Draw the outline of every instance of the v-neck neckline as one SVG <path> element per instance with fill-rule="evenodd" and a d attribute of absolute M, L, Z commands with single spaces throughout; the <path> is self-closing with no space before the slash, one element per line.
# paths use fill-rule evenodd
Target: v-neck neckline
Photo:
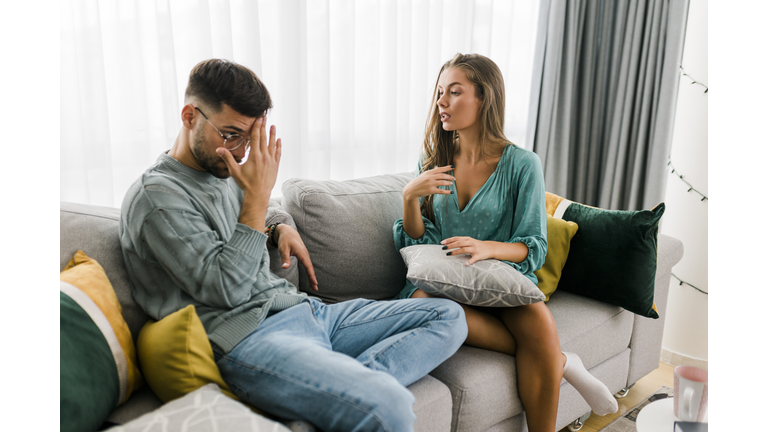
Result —
<path fill-rule="evenodd" d="M 499 165 L 504 158 L 508 148 L 512 146 L 512 144 L 507 144 L 504 149 L 495 169 L 494 170 L 483 185 L 477 190 L 469 200 L 462 210 L 459 205 L 458 192 L 454 183 L 450 186 L 453 191 L 454 200 L 458 210 L 459 210 L 459 214 L 463 214 L 472 204 L 475 199 L 486 187 L 491 180 L 496 174 L 498 170 Z"/>

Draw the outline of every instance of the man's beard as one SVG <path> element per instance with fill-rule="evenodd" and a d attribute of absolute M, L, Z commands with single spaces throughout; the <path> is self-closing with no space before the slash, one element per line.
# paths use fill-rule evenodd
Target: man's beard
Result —
<path fill-rule="evenodd" d="M 216 177 L 222 179 L 226 179 L 231 176 L 224 161 L 215 151 L 207 154 L 206 151 L 208 144 L 205 140 L 203 127 L 200 127 L 195 134 L 191 148 L 192 153 L 200 166 L 202 168 L 207 172 Z M 234 159 L 239 163 L 236 158 Z"/>

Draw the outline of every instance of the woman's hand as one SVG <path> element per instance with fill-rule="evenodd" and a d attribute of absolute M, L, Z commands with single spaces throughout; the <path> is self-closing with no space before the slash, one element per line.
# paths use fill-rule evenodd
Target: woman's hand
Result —
<path fill-rule="evenodd" d="M 443 167 L 438 167 L 425 171 L 406 185 L 403 190 L 403 195 L 404 201 L 418 200 L 418 198 L 435 194 L 449 194 L 454 193 L 450 190 L 438 188 L 441 186 L 449 186 L 454 183 L 455 177 L 447 173 L 455 168 L 452 166 L 445 166 Z"/>
<path fill-rule="evenodd" d="M 441 241 L 444 250 L 457 249 L 446 253 L 449 255 L 453 256 L 455 255 L 468 254 L 472 257 L 464 264 L 467 266 L 484 259 L 494 258 L 495 250 L 494 242 L 477 240 L 470 237 L 452 237 Z"/>

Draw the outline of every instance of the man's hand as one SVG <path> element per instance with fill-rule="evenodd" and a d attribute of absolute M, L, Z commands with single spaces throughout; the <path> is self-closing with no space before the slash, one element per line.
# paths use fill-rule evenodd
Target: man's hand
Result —
<path fill-rule="evenodd" d="M 269 140 L 267 140 L 266 127 L 266 119 L 263 115 L 255 121 L 251 134 L 250 154 L 245 163 L 239 165 L 235 160 L 230 151 L 222 147 L 216 149 L 217 154 L 225 161 L 230 174 L 246 195 L 261 196 L 269 196 L 276 181 L 281 155 L 281 140 L 276 138 L 276 126 L 271 126 Z"/>
<path fill-rule="evenodd" d="M 263 116 L 255 120 L 251 133 L 250 153 L 246 161 L 241 165 L 237 163 L 230 151 L 222 147 L 216 149 L 217 154 L 225 161 L 228 171 L 238 185 L 244 191 L 243 205 L 240 213 L 239 222 L 259 230 L 264 224 L 269 198 L 276 181 L 281 155 L 281 140 L 276 138 L 276 126 L 271 126 L 269 141 L 267 141 L 266 126 L 266 118 Z"/>
<path fill-rule="evenodd" d="M 318 284 L 310 258 L 308 251 L 297 230 L 286 224 L 281 224 L 277 226 L 278 240 L 278 249 L 281 257 L 283 269 L 290 267 L 290 256 L 296 256 L 299 261 L 306 269 L 310 285 L 313 290 L 318 291 Z"/>

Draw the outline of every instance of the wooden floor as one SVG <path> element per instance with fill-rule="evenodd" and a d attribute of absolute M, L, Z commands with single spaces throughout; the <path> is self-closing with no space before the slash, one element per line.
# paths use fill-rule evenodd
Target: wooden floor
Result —
<path fill-rule="evenodd" d="M 655 392 L 659 388 L 663 386 L 673 387 L 673 366 L 660 362 L 659 368 L 640 380 L 633 386 L 625 397 L 617 399 L 619 405 L 619 409 L 617 413 L 604 416 L 591 415 L 587 420 L 582 428 L 579 432 L 597 432 L 617 418 L 623 415 L 633 407 Z M 567 427 L 559 432 L 570 432 Z"/>

